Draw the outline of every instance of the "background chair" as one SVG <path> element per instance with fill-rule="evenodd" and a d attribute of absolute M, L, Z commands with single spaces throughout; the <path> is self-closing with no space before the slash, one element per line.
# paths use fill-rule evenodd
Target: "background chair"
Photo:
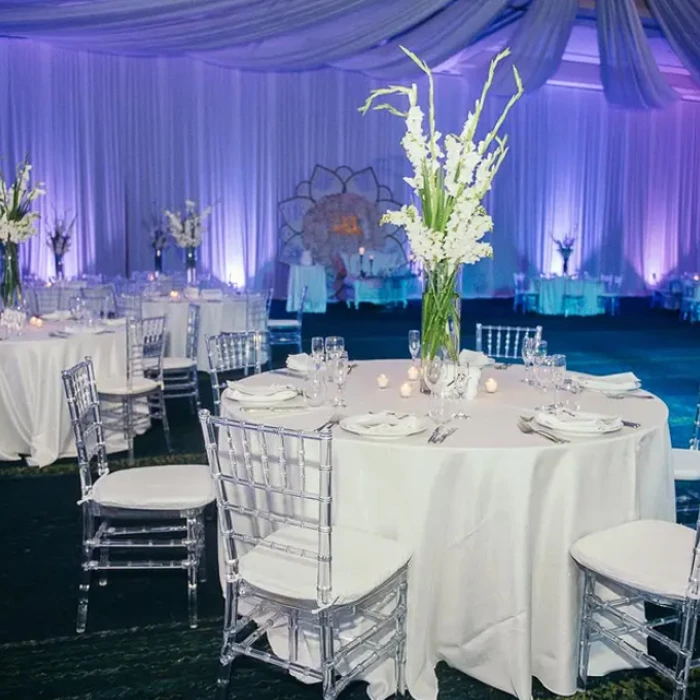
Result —
<path fill-rule="evenodd" d="M 164 357 L 162 363 L 165 399 L 186 398 L 190 399 L 192 411 L 199 410 L 200 405 L 198 381 L 197 351 L 199 339 L 200 307 L 196 304 L 188 304 L 185 357 L 176 357 L 172 356 Z"/>
<path fill-rule="evenodd" d="M 62 291 L 60 287 L 54 285 L 50 286 L 40 286 L 28 287 L 26 291 L 32 314 L 40 316 L 62 309 L 61 303 Z"/>
<path fill-rule="evenodd" d="M 127 370 L 125 376 L 112 376 L 100 378 L 98 390 L 101 399 L 112 404 L 115 408 L 105 409 L 104 413 L 107 418 L 106 427 L 123 432 L 128 446 L 128 462 L 131 466 L 134 462 L 134 437 L 139 431 L 147 429 L 151 419 L 161 420 L 168 452 L 172 452 L 171 440 L 163 389 L 162 363 L 165 344 L 165 317 L 154 317 L 140 320 L 132 318 L 127 319 L 126 335 L 127 343 Z"/>
<path fill-rule="evenodd" d="M 676 510 L 678 522 L 685 524 L 694 523 L 698 518 L 700 506 L 700 387 L 693 425 L 693 429 L 688 449 L 676 448 L 672 450 L 674 477 L 675 481 L 681 483 L 676 485 Z"/>
<path fill-rule="evenodd" d="M 107 318 L 111 314 L 116 313 L 115 294 L 114 287 L 110 284 L 101 284 L 94 286 L 87 286 L 82 289 L 82 296 L 95 316 Z"/>
<path fill-rule="evenodd" d="M 700 522 L 694 531 L 677 523 L 641 519 L 586 536 L 574 544 L 570 553 L 584 574 L 578 666 L 579 689 L 586 689 L 591 643 L 601 640 L 624 655 L 653 669 L 673 683 L 673 700 L 686 700 L 690 670 L 700 665 L 695 646 L 700 588 L 700 550 L 697 545 L 700 534 Z M 660 646 L 675 659 L 671 668 L 660 662 L 658 654 L 652 655 L 647 651 L 646 638 Z M 668 611 L 655 619 L 645 620 L 644 604 L 661 606 Z M 599 583 L 613 589 L 615 597 L 601 598 L 596 588 Z"/>
<path fill-rule="evenodd" d="M 619 305 L 621 293 L 622 281 L 622 276 L 606 275 L 601 275 L 600 280 L 604 286 L 604 290 L 599 296 L 599 302 L 608 314 L 615 317 L 619 312 Z"/>
<path fill-rule="evenodd" d="M 189 627 L 197 627 L 197 579 L 205 580 L 205 538 L 203 508 L 214 499 L 212 481 L 205 465 L 181 465 L 133 468 L 113 473 L 109 472 L 98 394 L 91 359 L 87 358 L 70 369 L 63 371 L 62 376 L 76 443 L 81 486 L 82 534 L 82 565 L 76 629 L 79 634 L 86 629 L 91 572 L 124 569 L 146 569 L 151 570 L 180 569 L 188 572 Z M 170 553 L 171 559 L 151 559 L 145 555 L 155 553 Z M 114 557 L 119 553 L 128 555 L 127 560 Z M 106 585 L 107 581 L 104 572 L 99 585 Z M 141 551 L 143 559 L 133 558 Z M 184 552 L 184 557 L 177 557 L 178 552 Z"/>
<path fill-rule="evenodd" d="M 308 291 L 308 287 L 304 286 L 300 299 L 299 308 L 295 319 L 268 319 L 267 324 L 269 335 L 269 341 L 271 346 L 282 345 L 296 345 L 299 353 L 302 353 L 302 335 L 303 315 Z"/>
<path fill-rule="evenodd" d="M 140 293 L 132 294 L 123 293 L 116 296 L 115 302 L 116 316 L 120 318 L 131 318 L 142 319 L 142 306 L 143 298 Z"/>
<path fill-rule="evenodd" d="M 521 313 L 526 313 L 537 310 L 539 305 L 539 292 L 534 288 L 533 284 L 524 273 L 513 273 L 514 283 L 514 294 L 513 309 L 516 313 L 519 309 Z"/>
<path fill-rule="evenodd" d="M 540 340 L 542 339 L 542 326 L 530 327 L 495 326 L 476 323 L 476 350 L 496 359 L 521 359 L 522 345 L 525 338 L 533 336 Z"/>
<path fill-rule="evenodd" d="M 332 507 L 332 433 L 295 431 L 215 417 L 202 410 L 200 417 L 217 499 L 220 534 L 223 541 L 224 633 L 218 681 L 219 700 L 226 699 L 233 660 L 244 655 L 320 681 L 324 700 L 333 700 L 354 680 L 388 658 L 395 660 L 398 693 L 405 692 L 405 630 L 408 563 L 411 554 L 395 542 L 376 535 L 334 525 Z M 290 649 L 286 659 L 253 646 L 268 630 L 286 624 Z M 316 632 L 320 641 L 320 658 L 312 669 L 298 661 L 299 638 L 305 628 Z M 346 622 L 340 635 L 340 618 L 364 623 L 360 631 Z M 246 617 L 238 618 L 241 605 L 246 605 Z"/>
<path fill-rule="evenodd" d="M 262 365 L 269 361 L 270 356 L 267 333 L 263 331 L 247 331 L 241 332 L 222 333 L 214 336 L 208 336 L 206 340 L 211 387 L 215 413 L 220 414 L 220 399 L 221 391 L 227 388 L 227 380 L 241 373 L 247 376 L 251 368 L 255 374 L 262 373 Z"/>
<path fill-rule="evenodd" d="M 570 315 L 581 315 L 585 305 L 585 281 L 566 276 L 565 281 L 564 293 L 562 301 L 562 311 L 564 316 L 567 317 Z"/>

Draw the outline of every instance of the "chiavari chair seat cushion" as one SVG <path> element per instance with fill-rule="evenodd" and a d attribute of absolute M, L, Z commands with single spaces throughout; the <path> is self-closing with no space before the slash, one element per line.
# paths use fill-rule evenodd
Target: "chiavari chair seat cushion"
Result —
<path fill-rule="evenodd" d="M 197 363 L 196 359 L 184 357 L 163 357 L 162 364 L 163 372 L 166 373 L 169 371 L 182 371 L 195 367 Z"/>
<path fill-rule="evenodd" d="M 137 510 L 156 510 L 177 511 L 201 508 L 212 502 L 215 498 L 213 483 L 207 465 L 170 465 L 164 466 L 140 467 L 111 472 L 101 477 L 95 482 L 91 494 L 92 500 L 104 507 Z"/>
<path fill-rule="evenodd" d="M 341 605 L 359 601 L 389 579 L 409 561 L 411 553 L 399 544 L 386 538 L 346 527 L 334 526 L 332 555 L 333 593 L 334 604 Z M 304 559 L 259 544 L 239 559 L 239 571 L 243 579 L 255 588 L 276 596 L 315 603 L 317 594 L 317 563 L 315 558 Z M 317 551 L 318 531 L 311 529 L 306 529 L 295 526 L 285 526 L 270 535 L 264 540 L 271 544 L 303 549 L 309 551 Z"/>
<path fill-rule="evenodd" d="M 700 450 L 676 448 L 672 450 L 672 458 L 674 479 L 680 481 L 700 481 Z"/>
<path fill-rule="evenodd" d="M 676 599 L 684 599 L 692 562 L 696 534 L 693 529 L 672 522 L 651 520 L 639 520 L 589 535 L 576 542 L 571 549 L 571 555 L 579 565 L 610 580 L 652 595 Z"/>
<path fill-rule="evenodd" d="M 126 376 L 109 376 L 111 377 L 100 378 L 98 382 L 98 393 L 102 396 L 136 396 L 153 392 L 159 388 L 159 384 L 157 381 L 143 377 L 135 377 L 130 380 L 130 387 L 129 382 Z"/>
<path fill-rule="evenodd" d="M 273 330 L 284 329 L 297 329 L 301 328 L 301 322 L 296 319 L 270 319 L 267 323 L 269 329 Z"/>

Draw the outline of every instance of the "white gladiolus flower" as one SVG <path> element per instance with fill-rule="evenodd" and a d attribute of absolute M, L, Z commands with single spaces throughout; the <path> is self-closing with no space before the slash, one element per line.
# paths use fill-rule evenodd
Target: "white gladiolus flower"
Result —
<path fill-rule="evenodd" d="M 202 219 L 211 212 L 211 207 L 207 207 L 202 213 L 197 212 L 197 203 L 192 200 L 186 200 L 185 205 L 186 209 L 183 217 L 180 211 L 172 212 L 168 210 L 164 210 L 168 230 L 171 234 L 177 246 L 182 248 L 197 247 L 201 245 L 204 228 Z"/>

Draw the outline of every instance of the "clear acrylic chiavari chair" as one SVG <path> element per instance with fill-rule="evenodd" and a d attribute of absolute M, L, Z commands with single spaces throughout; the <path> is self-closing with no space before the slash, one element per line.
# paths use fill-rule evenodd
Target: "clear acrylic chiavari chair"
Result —
<path fill-rule="evenodd" d="M 207 411 L 199 412 L 217 500 L 220 543 L 223 547 L 221 576 L 225 602 L 224 633 L 217 686 L 220 700 L 226 699 L 233 660 L 244 655 L 321 682 L 324 700 L 334 700 L 349 683 L 385 660 L 395 660 L 398 693 L 405 693 L 406 600 L 409 553 L 396 542 L 354 529 L 339 527 L 333 523 L 332 438 L 330 431 L 314 432 L 294 431 L 211 416 Z M 271 628 L 287 628 L 288 652 L 283 656 L 254 646 Z M 318 658 L 303 664 L 299 657 L 305 629 L 319 637 Z"/>
<path fill-rule="evenodd" d="M 680 482 L 676 488 L 676 510 L 678 523 L 691 524 L 695 522 L 699 514 L 700 506 L 700 388 L 699 386 L 692 431 L 688 449 L 674 448 L 672 454 L 674 476 L 675 482 Z"/>
<path fill-rule="evenodd" d="M 132 294 L 122 293 L 115 298 L 116 314 L 118 318 L 134 318 L 138 319 L 142 318 L 142 304 L 143 298 L 140 293 L 136 293 Z"/>
<path fill-rule="evenodd" d="M 91 358 L 86 359 L 61 374 L 76 442 L 81 489 L 82 532 L 82 557 L 76 632 L 81 633 L 86 630 L 91 573 L 101 571 L 100 585 L 106 585 L 107 570 L 144 569 L 153 570 L 178 569 L 188 571 L 189 625 L 197 627 L 197 581 L 205 579 L 205 538 L 203 508 L 214 499 L 213 483 L 205 465 L 178 465 L 132 468 L 113 473 L 109 471 L 98 393 Z M 166 553 L 174 558 L 167 559 L 150 557 Z M 140 551 L 142 558 L 134 558 Z M 175 558 L 180 551 L 184 556 Z"/>
<path fill-rule="evenodd" d="M 508 359 L 517 360 L 521 358 L 522 343 L 526 337 L 535 337 L 541 341 L 543 331 L 542 326 L 531 327 L 495 326 L 476 323 L 476 350 L 496 359 Z"/>
<path fill-rule="evenodd" d="M 299 305 L 296 318 L 288 319 L 268 319 L 267 323 L 268 331 L 270 335 L 270 345 L 296 345 L 298 353 L 302 353 L 302 333 L 303 315 L 308 291 L 308 287 L 304 285 L 299 301 Z"/>
<path fill-rule="evenodd" d="M 82 296 L 93 313 L 96 317 L 108 317 L 116 312 L 115 293 L 113 285 L 109 284 L 101 284 L 94 286 L 87 286 L 82 289 Z"/>
<path fill-rule="evenodd" d="M 126 376 L 111 376 L 100 378 L 98 389 L 101 399 L 109 403 L 111 407 L 104 410 L 106 428 L 123 433 L 128 446 L 128 464 L 134 464 L 134 441 L 135 435 L 148 429 L 151 419 L 161 420 L 168 452 L 172 452 L 171 440 L 163 389 L 162 363 L 165 344 L 165 316 L 144 319 L 127 318 L 126 330 L 127 352 L 127 366 Z"/>
<path fill-rule="evenodd" d="M 700 519 L 694 529 L 666 521 L 638 520 L 586 536 L 574 544 L 570 553 L 583 573 L 583 587 L 578 659 L 578 684 L 581 691 L 586 689 L 591 645 L 596 642 L 603 642 L 634 661 L 650 667 L 673 684 L 672 700 L 686 700 L 691 670 L 700 667 L 695 644 L 700 598 Z M 670 667 L 647 651 L 646 639 L 652 639 L 676 660 Z M 644 604 L 663 607 L 667 613 L 652 619 L 645 619 Z M 599 585 L 605 586 L 614 596 L 601 596 Z"/>
<path fill-rule="evenodd" d="M 200 305 L 189 303 L 187 317 L 185 357 L 168 356 L 163 358 L 163 369 L 164 391 L 165 399 L 186 398 L 190 399 L 192 409 L 195 413 L 200 407 L 197 366 L 197 352 L 199 339 L 200 313 Z"/>
<path fill-rule="evenodd" d="M 61 309 L 61 287 L 54 285 L 49 286 L 35 286 L 27 289 L 30 305 L 32 308 L 32 313 L 38 316 L 43 316 L 50 313 L 53 313 Z"/>
<path fill-rule="evenodd" d="M 250 331 L 223 333 L 213 336 L 207 336 L 206 341 L 209 370 L 215 414 L 219 415 L 221 393 L 227 386 L 227 379 L 241 372 L 247 376 L 251 370 L 256 374 L 261 373 L 263 365 L 269 361 L 270 354 L 267 333 L 263 331 Z"/>

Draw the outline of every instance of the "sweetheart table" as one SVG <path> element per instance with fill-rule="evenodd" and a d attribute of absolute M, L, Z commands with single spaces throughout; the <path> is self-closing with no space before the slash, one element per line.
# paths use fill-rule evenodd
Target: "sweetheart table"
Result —
<path fill-rule="evenodd" d="M 64 338 L 51 337 L 50 333 L 64 329 L 66 323 L 45 321 L 42 327 L 25 326 L 22 335 L 0 341 L 0 460 L 16 460 L 25 455 L 30 465 L 43 467 L 61 458 L 77 455 L 60 372 L 74 365 L 88 356 L 92 357 L 98 382 L 101 375 L 125 373 L 126 347 L 124 327 L 113 327 L 100 334 L 81 333 Z M 121 436 L 110 435 L 107 440 L 108 452 L 126 449 Z"/>
<path fill-rule="evenodd" d="M 530 698 L 533 675 L 557 695 L 574 694 L 581 579 L 568 550 L 573 543 L 586 534 L 641 518 L 674 519 L 674 494 L 667 406 L 660 400 L 612 399 L 590 391 L 580 395 L 582 410 L 621 415 L 626 420 L 640 423 L 642 427 L 560 445 L 518 430 L 516 423 L 519 414 L 543 402 L 537 390 L 523 383 L 523 367 L 513 366 L 503 370 L 487 369 L 481 381 L 492 375 L 499 384 L 495 394 L 480 392 L 475 400 L 464 404 L 471 419 L 454 421 L 459 429 L 442 444 L 428 444 L 428 432 L 395 440 L 361 437 L 334 427 L 334 522 L 397 540 L 411 549 L 408 603 L 407 681 L 410 694 L 418 700 L 435 700 L 437 693 L 436 665 L 441 659 L 470 676 L 525 700 Z M 409 361 L 362 361 L 348 379 L 345 416 L 383 409 L 425 415 L 429 401 L 416 390 L 408 400 L 400 397 L 397 388 L 405 381 Z M 247 419 L 298 429 L 315 429 L 335 411 L 326 407 L 293 413 L 247 414 Z M 369 677 L 371 697 L 378 700 L 393 693 L 393 665 L 386 664 Z M 605 648 L 593 649 L 590 671 L 594 675 L 625 667 L 625 662 Z M 300 382 L 277 372 L 247 378 L 251 383 Z M 222 400 L 224 415 L 241 416 L 234 402 Z M 386 390 L 378 389 L 376 376 L 384 372 L 391 382 Z"/>

